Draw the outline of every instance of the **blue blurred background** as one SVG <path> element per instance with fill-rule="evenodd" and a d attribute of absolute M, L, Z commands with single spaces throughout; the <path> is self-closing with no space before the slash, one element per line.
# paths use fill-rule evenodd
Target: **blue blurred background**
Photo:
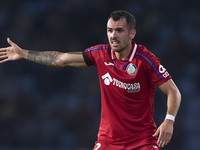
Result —
<path fill-rule="evenodd" d="M 69 0 L 62 1 L 56 0 L 33 0 L 10 0 L 4 1 L 0 0 L 0 47 L 8 46 L 6 39 L 8 36 L 21 47 L 26 49 L 37 50 L 55 50 L 64 52 L 81 51 L 96 44 L 107 43 L 106 28 L 107 21 L 110 11 L 124 9 L 130 12 L 136 17 L 137 23 L 137 34 L 135 40 L 136 43 L 144 45 L 158 57 L 160 58 L 162 63 L 171 75 L 182 93 L 182 101 L 180 109 L 176 119 L 173 136 L 170 144 L 162 150 L 187 150 L 191 149 L 196 150 L 200 150 L 200 91 L 200 69 L 197 68 L 200 66 L 200 0 L 184 0 L 180 1 L 168 0 Z M 91 67 L 82 69 L 72 68 L 53 68 L 44 66 L 23 60 L 15 62 L 8 62 L 4 64 L 0 64 L 0 150 L 92 150 L 97 135 L 100 118 L 100 91 L 97 73 L 95 67 Z M 155 102 L 155 113 L 154 118 L 158 126 L 163 121 L 166 111 L 166 96 L 157 88 Z"/>

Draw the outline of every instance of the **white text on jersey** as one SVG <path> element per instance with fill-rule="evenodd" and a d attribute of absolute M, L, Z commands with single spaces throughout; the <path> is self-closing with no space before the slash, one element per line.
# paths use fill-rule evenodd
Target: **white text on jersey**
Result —
<path fill-rule="evenodd" d="M 108 84 L 109 86 L 112 81 L 113 83 L 113 85 L 120 88 L 127 90 L 128 93 L 132 93 L 139 92 L 140 90 L 140 83 L 125 83 L 116 79 L 111 77 L 109 73 L 106 73 L 106 74 L 102 76 L 103 81 L 104 79 L 104 84 L 108 86 Z"/>

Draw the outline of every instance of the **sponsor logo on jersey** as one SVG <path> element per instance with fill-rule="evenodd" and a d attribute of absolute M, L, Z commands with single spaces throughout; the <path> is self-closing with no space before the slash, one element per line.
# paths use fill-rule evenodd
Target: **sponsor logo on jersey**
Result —
<path fill-rule="evenodd" d="M 129 75 L 134 75 L 136 73 L 137 69 L 137 68 L 134 64 L 130 63 L 127 67 L 127 69 L 126 70 Z"/>
<path fill-rule="evenodd" d="M 107 73 L 103 75 L 102 78 L 104 80 L 104 84 L 108 86 L 112 83 L 112 85 L 113 85 L 120 88 L 127 90 L 128 93 L 132 93 L 139 92 L 140 90 L 140 83 L 125 83 L 116 79 L 111 77 L 109 73 Z"/>
<path fill-rule="evenodd" d="M 165 68 L 161 65 L 159 67 L 159 73 L 162 74 L 163 77 L 166 78 L 170 75 L 169 74 Z"/>
<path fill-rule="evenodd" d="M 158 146 L 153 146 L 153 148 L 158 149 Z"/>
<path fill-rule="evenodd" d="M 114 64 L 110 62 L 109 63 L 105 62 L 103 63 L 107 66 L 112 65 L 114 66 Z"/>

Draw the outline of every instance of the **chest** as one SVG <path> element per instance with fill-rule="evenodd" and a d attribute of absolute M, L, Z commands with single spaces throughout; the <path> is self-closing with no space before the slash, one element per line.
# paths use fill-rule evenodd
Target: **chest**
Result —
<path fill-rule="evenodd" d="M 97 69 L 99 74 L 99 78 L 101 85 L 106 87 L 113 88 L 116 90 L 122 91 L 126 91 L 128 93 L 135 93 L 140 91 L 142 86 L 147 83 L 148 79 L 148 71 L 144 63 L 141 59 L 134 59 L 130 62 L 125 60 L 109 59 L 102 59 L 96 64 L 98 64 Z"/>

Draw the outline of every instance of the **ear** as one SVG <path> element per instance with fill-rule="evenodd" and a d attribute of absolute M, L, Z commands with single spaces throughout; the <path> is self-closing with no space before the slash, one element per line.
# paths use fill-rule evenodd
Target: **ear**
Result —
<path fill-rule="evenodd" d="M 133 39 L 134 39 L 134 38 L 136 34 L 136 30 L 134 29 L 133 28 L 130 32 L 130 38 Z"/>

